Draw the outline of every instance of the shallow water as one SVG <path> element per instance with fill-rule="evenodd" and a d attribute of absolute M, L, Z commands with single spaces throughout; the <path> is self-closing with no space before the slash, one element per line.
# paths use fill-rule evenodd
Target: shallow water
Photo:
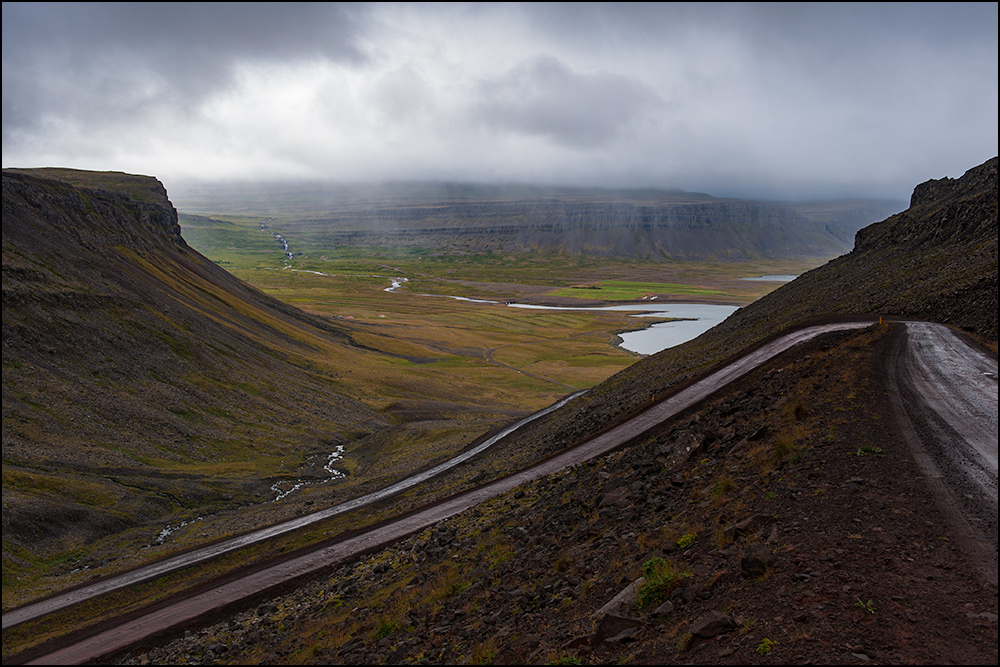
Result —
<path fill-rule="evenodd" d="M 649 355 L 683 343 L 696 337 L 722 321 L 739 308 L 735 306 L 693 303 L 656 303 L 650 302 L 609 306 L 587 307 L 548 306 L 531 304 L 507 303 L 507 307 L 540 310 L 582 311 L 599 311 L 608 310 L 634 313 L 634 317 L 674 318 L 678 321 L 658 323 L 640 331 L 620 333 L 622 348 L 638 354 Z M 466 302 L 497 305 L 498 301 L 446 295 L 421 294 L 421 296 L 453 299 Z M 385 291 L 395 291 L 405 282 L 406 278 L 393 278 L 391 287 Z M 796 276 L 786 276 L 790 280 Z"/>
<path fill-rule="evenodd" d="M 770 274 L 768 275 L 763 275 L 755 277 L 742 277 L 741 280 L 750 281 L 781 282 L 789 282 L 796 279 L 799 275 L 785 274 Z"/>
<path fill-rule="evenodd" d="M 637 313 L 634 317 L 659 317 L 682 318 L 677 321 L 654 324 L 650 327 L 641 331 L 627 332 L 620 334 L 622 348 L 639 354 L 648 355 L 679 345 L 696 337 L 722 321 L 739 308 L 735 306 L 689 303 L 656 304 L 648 303 L 586 308 L 582 307 L 556 307 L 521 304 L 510 304 L 511 307 L 534 309 L 586 311 L 612 310 L 617 311 L 632 311 Z"/>

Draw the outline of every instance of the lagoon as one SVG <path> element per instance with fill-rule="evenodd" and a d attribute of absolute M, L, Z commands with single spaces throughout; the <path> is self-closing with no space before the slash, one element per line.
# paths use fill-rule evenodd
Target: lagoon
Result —
<path fill-rule="evenodd" d="M 505 303 L 512 308 L 571 311 L 596 311 L 609 310 L 635 313 L 634 317 L 671 318 L 675 321 L 657 323 L 638 331 L 623 332 L 619 335 L 621 348 L 640 355 L 649 355 L 676 346 L 693 339 L 724 320 L 737 310 L 737 306 L 696 303 L 635 303 L 609 306 L 583 307 L 550 306 L 514 303 Z M 499 301 L 447 295 L 423 294 L 419 296 L 446 298 L 472 303 L 498 305 Z M 407 278 L 393 278 L 387 292 L 395 292 L 406 282 Z"/>
<path fill-rule="evenodd" d="M 789 274 L 770 274 L 768 275 L 764 275 L 753 277 L 742 277 L 741 280 L 750 281 L 777 282 L 789 282 L 796 279 L 799 275 Z"/>
<path fill-rule="evenodd" d="M 681 344 L 698 336 L 724 320 L 737 310 L 737 306 L 690 303 L 633 304 L 598 307 L 557 307 L 510 303 L 510 307 L 534 309 L 581 311 L 596 311 L 607 310 L 636 312 L 635 317 L 677 318 L 676 321 L 657 323 L 643 330 L 624 333 L 620 334 L 622 348 L 641 355 L 649 355 Z"/>

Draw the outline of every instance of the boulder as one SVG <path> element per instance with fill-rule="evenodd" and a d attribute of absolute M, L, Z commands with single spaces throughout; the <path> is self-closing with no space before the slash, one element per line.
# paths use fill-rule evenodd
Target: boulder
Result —
<path fill-rule="evenodd" d="M 754 542 L 749 545 L 741 560 L 741 570 L 744 577 L 749 578 L 753 578 L 763 576 L 766 572 L 768 568 L 773 567 L 776 557 L 772 551 L 767 548 L 765 544 L 758 542 Z"/>
<path fill-rule="evenodd" d="M 690 633 L 695 636 L 703 638 L 712 638 L 727 631 L 733 627 L 733 622 L 729 615 L 714 610 L 707 613 L 695 621 L 690 628 Z"/>

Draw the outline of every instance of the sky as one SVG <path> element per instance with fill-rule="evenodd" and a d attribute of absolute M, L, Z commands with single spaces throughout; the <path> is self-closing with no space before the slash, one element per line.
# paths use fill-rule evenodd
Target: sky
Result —
<path fill-rule="evenodd" d="M 998 3 L 745 3 L 531 3 L 435 4 L 217 3 L 3 3 L 2 158 L 3 167 L 57 166 L 155 175 L 170 188 L 198 181 L 321 179 L 327 181 L 435 180 L 619 187 L 663 187 L 758 199 L 861 197 L 907 200 L 915 185 L 932 178 L 954 177 L 998 154 Z"/>

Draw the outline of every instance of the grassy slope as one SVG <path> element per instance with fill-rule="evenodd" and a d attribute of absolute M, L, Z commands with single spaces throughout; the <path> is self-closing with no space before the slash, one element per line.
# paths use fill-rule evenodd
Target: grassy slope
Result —
<path fill-rule="evenodd" d="M 4 305 L 3 320 L 4 604 L 18 599 L 10 592 L 44 574 L 129 555 L 151 540 L 165 523 L 267 498 L 267 478 L 284 476 L 335 441 L 351 441 L 386 424 L 367 405 L 344 395 L 344 380 L 332 372 L 336 360 L 372 354 L 350 348 L 346 333 L 292 314 L 287 307 L 238 282 L 170 236 L 173 212 L 155 179 L 123 176 L 123 189 L 139 198 L 122 200 L 107 190 L 119 182 L 119 174 L 78 174 L 93 190 L 75 190 L 59 182 L 5 175 L 3 239 Z"/>
<path fill-rule="evenodd" d="M 73 583 L 93 572 L 129 566 L 162 553 L 166 546 L 146 549 L 164 525 L 210 514 L 193 529 L 172 536 L 172 548 L 297 513 L 302 502 L 271 505 L 273 481 L 323 478 L 321 467 L 335 444 L 349 444 L 343 468 L 353 474 L 324 499 L 329 504 L 446 457 L 484 433 L 563 390 L 531 391 L 491 379 L 499 370 L 455 354 L 423 354 L 459 367 L 434 383 L 434 358 L 415 359 L 401 342 L 362 323 L 318 319 L 275 300 L 239 281 L 185 245 L 162 187 L 153 178 L 56 170 L 27 170 L 29 174 L 4 174 L 3 448 L 4 452 L 4 604 L 9 605 Z M 431 403 L 411 410 L 405 402 L 416 394 Z M 232 511 L 256 503 L 258 513 Z M 464 366 L 472 378 L 455 381 Z M 394 466 L 384 465 L 391 451 Z"/>
<path fill-rule="evenodd" d="M 931 663 L 947 661 L 991 664 L 996 661 L 996 621 L 996 603 L 947 540 L 947 532 L 884 413 L 876 368 L 890 325 L 820 339 L 772 362 L 630 449 L 520 488 L 417 536 L 205 630 L 198 636 L 134 657 L 168 663 L 218 658 L 212 647 L 227 646 L 226 660 L 250 663 L 360 662 L 370 660 L 514 664 L 571 661 L 661 664 L 665 661 L 745 664 L 773 660 L 783 663 L 878 661 Z M 642 361 L 593 390 L 602 400 L 565 410 L 537 432 L 557 443 L 579 434 L 575 419 L 593 431 L 636 404 L 651 391 L 673 385 L 780 329 L 823 313 L 882 313 L 951 321 L 996 346 L 996 159 L 957 182 L 939 182 L 942 197 L 916 198 L 910 210 L 867 232 L 859 250 L 774 293 L 701 340 Z M 657 617 L 632 610 L 646 622 L 628 641 L 590 644 L 594 611 L 634 580 L 653 555 L 668 559 L 685 578 L 673 595 L 674 611 Z M 740 576 L 740 556 L 752 541 L 769 539 L 777 560 L 761 578 Z M 691 623 L 713 608 L 727 612 L 736 624 L 716 640 L 692 637 Z M 778 528 L 738 535 L 725 528 L 752 515 L 773 515 Z M 682 445 L 696 442 L 703 448 L 688 461 L 677 460 Z"/>
<path fill-rule="evenodd" d="M 592 404 L 583 425 L 592 428 L 610 415 L 612 419 L 618 414 L 629 409 L 629 402 L 636 404 L 636 396 L 640 403 L 646 394 L 648 387 L 665 387 L 678 382 L 705 367 L 714 364 L 713 359 L 719 359 L 729 354 L 735 347 L 728 348 L 709 336 L 704 340 L 695 345 L 690 345 L 672 355 L 661 355 L 660 359 L 649 360 L 638 366 L 643 367 L 637 376 L 632 374 L 631 378 L 650 382 L 641 392 L 629 391 L 627 378 L 623 375 L 616 378 L 602 387 L 601 392 L 613 392 L 615 401 L 608 401 L 608 410 L 594 410 Z M 565 414 L 547 424 L 541 431 L 543 437 L 533 443 L 534 447 L 528 447 L 526 456 L 530 458 L 550 449 L 565 440 L 564 435 L 573 436 L 574 429 L 570 428 L 555 438 L 551 437 L 554 430 L 558 430 L 560 423 L 566 426 Z M 747 321 L 752 325 L 744 327 L 731 345 L 737 346 L 747 341 L 752 342 L 766 336 L 771 327 L 759 324 L 752 319 Z M 981 277 L 973 276 L 973 283 L 967 281 L 950 284 L 948 280 L 943 281 L 942 289 L 945 297 L 952 293 L 947 290 L 954 288 L 968 289 L 970 284 L 974 286 Z M 993 283 L 995 286 L 995 186 L 994 184 L 993 225 L 994 232 L 993 249 Z M 780 329 L 781 323 L 791 318 L 792 322 L 797 314 L 792 314 L 787 318 L 776 316 L 776 325 Z M 519 460 L 517 457 L 509 457 L 502 465 L 516 465 Z M 706 360 L 692 363 L 692 360 L 707 351 Z M 806 299 L 806 312 L 816 302 Z M 994 320 L 993 331 L 995 337 L 995 287 L 993 294 L 994 306 Z M 657 377 L 657 370 L 662 371 L 666 369 L 662 376 Z M 663 356 L 672 357 L 665 365 Z M 989 249 L 987 240 L 986 251 L 988 255 Z M 5 229 L 5 251 L 7 250 Z M 8 319 L 5 312 L 5 326 Z M 5 272 L 7 265 L 7 261 L 5 256 Z M 777 269 L 772 272 L 783 272 Z M 7 366 L 5 358 L 5 374 Z M 791 302 L 785 301 L 786 306 Z M 976 274 L 972 270 L 969 274 Z M 611 394 L 604 393 L 606 397 Z"/>

